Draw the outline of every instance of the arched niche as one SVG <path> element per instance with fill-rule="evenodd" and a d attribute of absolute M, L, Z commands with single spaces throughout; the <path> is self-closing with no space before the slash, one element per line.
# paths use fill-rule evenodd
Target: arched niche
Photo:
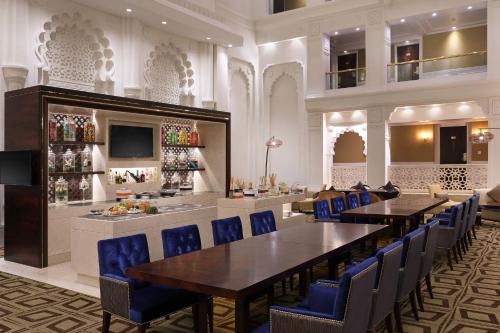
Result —
<path fill-rule="evenodd" d="M 366 163 L 366 145 L 364 140 L 361 135 L 354 131 L 347 131 L 340 134 L 336 139 L 333 146 L 333 163 Z"/>

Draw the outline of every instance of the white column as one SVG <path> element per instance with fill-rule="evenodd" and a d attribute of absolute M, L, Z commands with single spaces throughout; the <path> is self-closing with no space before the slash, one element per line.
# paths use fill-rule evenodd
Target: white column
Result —
<path fill-rule="evenodd" d="M 495 137 L 488 145 L 488 187 L 493 187 L 500 183 L 500 174 L 499 170 L 500 160 L 500 130 L 491 130 Z M 500 128 L 500 98 L 491 98 L 490 101 L 490 105 L 488 117 L 488 127 Z"/>
<path fill-rule="evenodd" d="M 500 57 L 500 44 L 498 41 L 498 33 L 500 30 L 500 0 L 488 0 L 487 9 L 487 62 L 488 72 L 487 76 L 489 80 L 500 80 L 500 63 L 498 60 Z"/>
<path fill-rule="evenodd" d="M 315 190 L 320 188 L 321 185 L 327 182 L 327 178 L 325 178 L 327 171 L 324 170 L 325 160 L 324 162 L 323 135 L 323 114 L 319 113 L 308 113 L 308 139 L 309 143 L 308 150 L 308 180 L 307 184 L 309 189 Z"/>
<path fill-rule="evenodd" d="M 330 49 L 330 43 L 329 38 L 320 32 L 320 22 L 314 22 L 309 24 L 308 28 L 307 47 L 307 95 L 323 95 L 325 91 L 325 73 L 329 71 Z"/>
<path fill-rule="evenodd" d="M 217 110 L 224 111 L 229 111 L 229 107 L 228 70 L 228 57 L 226 48 L 219 46 L 215 46 L 214 55 L 213 68 L 213 75 L 214 97 L 215 103 L 212 104 Z M 210 106 L 205 103 L 205 107 L 210 107 Z M 204 77 L 202 80 L 205 81 Z"/>
<path fill-rule="evenodd" d="M 123 58 L 124 62 L 123 71 L 123 76 L 124 96 L 132 98 L 142 98 L 141 77 L 142 69 L 140 65 L 144 63 L 141 58 L 141 52 L 143 48 L 142 42 L 143 38 L 143 27 L 140 21 L 134 18 L 128 17 L 123 20 L 122 30 L 123 34 Z"/>
<path fill-rule="evenodd" d="M 387 65 L 390 61 L 391 35 L 390 27 L 384 19 L 382 10 L 377 9 L 368 13 L 365 37 L 366 47 L 366 81 L 367 87 L 373 88 L 377 90 L 385 88 L 387 81 Z"/>
<path fill-rule="evenodd" d="M 214 95 L 214 45 L 211 43 L 201 43 L 200 46 L 201 66 L 200 67 L 200 78 L 203 78 L 200 82 L 201 86 L 201 98 L 203 107 L 212 108 L 215 106 Z"/>
<path fill-rule="evenodd" d="M 388 121 L 390 114 L 393 110 L 392 108 L 374 108 L 367 110 L 367 184 L 374 188 L 384 185 L 387 181 L 387 168 L 390 163 L 390 157 L 388 131 Z"/>

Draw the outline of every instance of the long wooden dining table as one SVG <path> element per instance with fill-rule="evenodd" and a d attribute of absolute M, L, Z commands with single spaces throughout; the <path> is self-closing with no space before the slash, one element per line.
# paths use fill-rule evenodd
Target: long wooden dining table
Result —
<path fill-rule="evenodd" d="M 339 254 L 357 243 L 375 238 L 388 226 L 344 223 L 305 223 L 297 226 L 258 236 L 185 254 L 178 256 L 141 265 L 127 269 L 127 275 L 132 278 L 168 286 L 180 288 L 194 292 L 235 300 L 235 332 L 249 332 L 249 303 L 257 295 L 262 295 L 276 283 L 298 272 L 299 274 L 301 296 L 305 294 L 307 287 L 305 270 L 318 263 L 327 260 L 332 263 Z M 206 297 L 199 297 L 197 316 L 199 332 L 207 333 L 207 312 L 209 304 Z"/>
<path fill-rule="evenodd" d="M 448 201 L 447 199 L 438 198 L 420 197 L 409 195 L 378 202 L 357 208 L 348 210 L 342 212 L 340 216 L 352 218 L 376 218 L 393 219 L 397 221 L 410 221 L 410 224 L 418 224 L 418 223 L 425 212 L 439 206 Z"/>

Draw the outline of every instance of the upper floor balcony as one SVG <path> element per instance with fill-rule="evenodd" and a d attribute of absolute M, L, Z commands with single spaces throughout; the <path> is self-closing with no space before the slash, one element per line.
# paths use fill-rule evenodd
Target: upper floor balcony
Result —
<path fill-rule="evenodd" d="M 487 10 L 485 2 L 474 5 L 426 13 L 410 17 L 402 17 L 387 22 L 387 38 L 391 42 L 376 48 L 365 48 L 368 43 L 365 27 L 354 27 L 345 31 L 336 31 L 329 34 L 330 46 L 330 70 L 326 74 L 326 90 L 350 88 L 364 86 L 367 80 L 374 79 L 366 76 L 374 73 L 385 78 L 374 78 L 378 82 L 385 82 L 389 88 L 401 86 L 402 82 L 425 80 L 447 77 L 454 77 L 488 72 L 487 57 Z M 370 57 L 378 57 L 382 51 L 385 55 L 386 68 L 378 68 L 370 71 L 368 66 Z"/>

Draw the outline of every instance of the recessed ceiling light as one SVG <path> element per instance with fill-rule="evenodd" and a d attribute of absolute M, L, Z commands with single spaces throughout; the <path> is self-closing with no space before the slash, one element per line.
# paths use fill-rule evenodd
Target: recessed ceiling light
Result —
<path fill-rule="evenodd" d="M 206 40 L 211 40 L 211 37 L 206 37 Z"/>
<path fill-rule="evenodd" d="M 452 29 L 455 30 L 458 28 L 455 26 L 453 26 Z"/>
<path fill-rule="evenodd" d="M 436 17 L 437 15 L 437 13 L 435 12 L 431 14 L 433 15 L 431 16 Z"/>
<path fill-rule="evenodd" d="M 346 50 L 344 50 L 344 53 L 347 54 L 349 52 Z"/>
<path fill-rule="evenodd" d="M 334 35 L 338 35 L 339 33 L 340 32 L 336 31 L 335 30 Z"/>
<path fill-rule="evenodd" d="M 234 46 L 231 44 L 229 44 L 228 47 L 231 48 Z"/>
<path fill-rule="evenodd" d="M 356 27 L 355 31 L 356 29 L 356 31 L 360 31 L 360 27 Z"/>
<path fill-rule="evenodd" d="M 160 22 L 164 25 L 166 25 L 168 23 L 165 21 Z"/>
<path fill-rule="evenodd" d="M 126 11 L 126 12 L 130 12 L 128 13 L 132 12 L 132 9 L 131 8 L 127 8 Z"/>
<path fill-rule="evenodd" d="M 471 10 L 473 7 L 472 6 L 468 6 L 467 9 L 467 10 Z"/>
<path fill-rule="evenodd" d="M 406 21 L 403 17 L 400 21 L 402 23 L 404 23 Z"/>

